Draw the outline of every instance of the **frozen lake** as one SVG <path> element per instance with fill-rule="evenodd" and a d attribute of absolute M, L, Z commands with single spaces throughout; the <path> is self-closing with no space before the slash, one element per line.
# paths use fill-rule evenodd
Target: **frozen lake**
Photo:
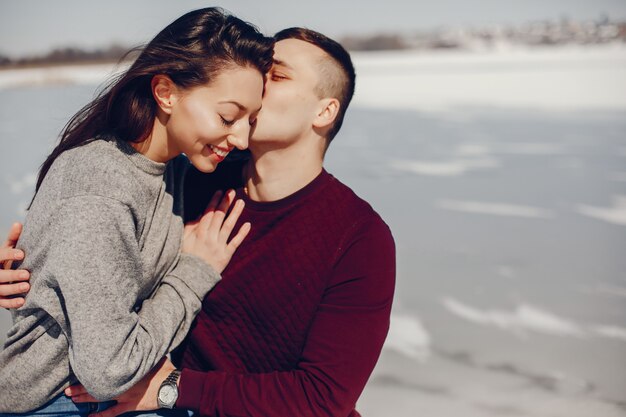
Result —
<path fill-rule="evenodd" d="M 356 54 L 357 94 L 342 131 L 329 149 L 326 168 L 372 204 L 389 224 L 396 239 L 398 254 L 398 283 L 391 330 L 383 355 L 358 406 L 364 416 L 603 416 L 626 416 L 626 205 L 626 44 L 597 47 L 533 49 L 469 52 Z M 4 190 L 0 205 L 0 232 L 3 236 L 12 221 L 21 219 L 33 191 L 36 171 L 67 119 L 92 97 L 95 88 L 112 69 L 107 66 L 0 72 L 0 180 Z M 7 311 L 0 312 L 0 332 L 4 335 L 10 320 Z"/>

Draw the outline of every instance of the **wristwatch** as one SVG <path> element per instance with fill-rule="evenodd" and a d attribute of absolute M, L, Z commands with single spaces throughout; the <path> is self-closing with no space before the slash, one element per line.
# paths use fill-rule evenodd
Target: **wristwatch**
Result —
<path fill-rule="evenodd" d="M 178 397 L 178 389 L 177 382 L 180 375 L 181 371 L 174 369 L 162 383 L 159 388 L 157 396 L 157 401 L 159 408 L 164 408 L 173 409 L 175 404 Z"/>

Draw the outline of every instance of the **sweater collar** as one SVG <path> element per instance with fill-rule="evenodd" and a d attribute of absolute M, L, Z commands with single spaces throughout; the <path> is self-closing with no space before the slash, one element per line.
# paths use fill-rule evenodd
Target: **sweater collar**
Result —
<path fill-rule="evenodd" d="M 112 142 L 115 146 L 129 158 L 137 168 L 151 175 L 156 175 L 160 176 L 164 174 L 166 169 L 166 163 L 157 162 L 148 158 L 139 152 L 126 141 L 121 140 L 114 137 L 103 137 L 102 139 Z"/>
<path fill-rule="evenodd" d="M 324 168 L 309 184 L 294 193 L 281 199 L 269 202 L 261 202 L 252 200 L 244 191 L 243 187 L 237 189 L 237 197 L 244 200 L 247 209 L 255 211 L 270 211 L 279 210 L 291 206 L 317 192 L 321 189 L 333 179 L 332 175 L 328 173 Z"/>

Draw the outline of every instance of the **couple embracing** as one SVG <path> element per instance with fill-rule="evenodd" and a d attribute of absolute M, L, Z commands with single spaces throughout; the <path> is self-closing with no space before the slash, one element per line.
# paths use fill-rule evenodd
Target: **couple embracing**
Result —
<path fill-rule="evenodd" d="M 66 124 L 59 143 L 40 169 L 35 194 L 23 227 L 15 226 L 0 253 L 0 306 L 12 309 L 13 323 L 0 356 L 0 416 L 114 416 L 129 412 L 147 416 L 358 416 L 355 405 L 377 361 L 388 330 L 395 280 L 395 246 L 389 229 L 373 208 L 323 168 L 324 155 L 341 126 L 355 87 L 355 73 L 349 54 L 340 44 L 310 29 L 289 28 L 268 39 L 252 26 L 216 7 L 189 12 L 163 29 L 142 51 L 133 64 Z"/>

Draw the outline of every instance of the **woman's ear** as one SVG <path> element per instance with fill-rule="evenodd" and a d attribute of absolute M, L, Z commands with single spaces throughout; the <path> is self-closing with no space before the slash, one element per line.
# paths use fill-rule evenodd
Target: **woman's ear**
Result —
<path fill-rule="evenodd" d="M 327 98 L 320 100 L 320 104 L 319 111 L 316 117 L 313 122 L 313 126 L 317 128 L 325 128 L 331 126 L 335 120 L 337 116 L 339 111 L 340 105 L 339 101 L 335 98 Z"/>
<path fill-rule="evenodd" d="M 177 99 L 178 89 L 175 83 L 166 75 L 159 74 L 154 76 L 151 81 L 151 88 L 152 94 L 157 104 L 162 111 L 167 114 L 171 114 L 173 103 L 174 105 Z"/>

